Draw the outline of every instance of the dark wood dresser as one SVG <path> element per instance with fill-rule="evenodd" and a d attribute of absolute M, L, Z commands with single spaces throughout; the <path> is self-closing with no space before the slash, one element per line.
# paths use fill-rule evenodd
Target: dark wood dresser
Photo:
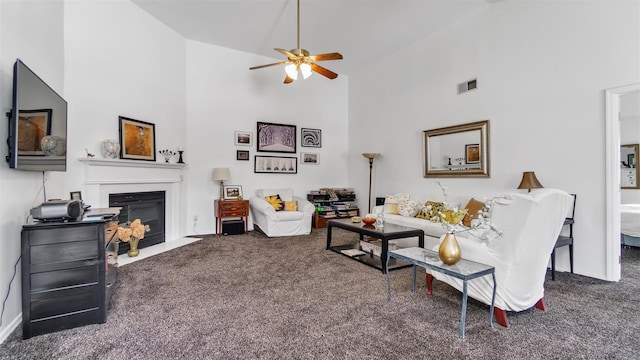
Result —
<path fill-rule="evenodd" d="M 249 202 L 248 200 L 214 200 L 214 215 L 216 219 L 216 234 L 222 234 L 222 222 L 224 218 L 244 218 L 245 234 L 248 230 Z"/>
<path fill-rule="evenodd" d="M 21 233 L 22 245 L 22 300 L 23 340 L 33 336 L 90 324 L 106 322 L 111 293 L 117 279 L 117 223 L 116 216 L 88 221 L 41 223 L 30 225 L 24 225 Z"/>

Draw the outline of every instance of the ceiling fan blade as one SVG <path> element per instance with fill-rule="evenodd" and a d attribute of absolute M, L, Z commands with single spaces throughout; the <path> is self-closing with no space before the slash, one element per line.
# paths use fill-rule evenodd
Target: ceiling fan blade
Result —
<path fill-rule="evenodd" d="M 293 79 L 287 75 L 286 76 L 284 82 L 284 84 L 288 84 L 294 82 L 294 79 Z"/>
<path fill-rule="evenodd" d="M 339 53 L 327 53 L 325 54 L 318 54 L 310 56 L 308 57 L 313 61 L 318 61 L 335 60 L 339 60 L 343 59 L 343 56 Z"/>
<path fill-rule="evenodd" d="M 316 72 L 330 79 L 334 79 L 338 77 L 338 74 L 335 73 L 321 66 L 314 63 L 312 63 L 311 66 L 312 71 Z"/>
<path fill-rule="evenodd" d="M 297 56 L 289 51 L 284 49 L 276 48 L 273 49 L 281 53 L 289 58 L 297 58 Z"/>
<path fill-rule="evenodd" d="M 262 65 L 251 67 L 250 70 L 253 70 L 267 67 L 279 65 L 288 63 L 286 62 L 288 61 L 282 61 L 280 62 L 274 63 Z"/>

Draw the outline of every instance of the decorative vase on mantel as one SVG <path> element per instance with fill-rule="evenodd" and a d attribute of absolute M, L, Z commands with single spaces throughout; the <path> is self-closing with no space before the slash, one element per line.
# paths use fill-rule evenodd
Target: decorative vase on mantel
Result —
<path fill-rule="evenodd" d="M 438 254 L 441 261 L 448 265 L 452 265 L 458 262 L 461 258 L 461 250 L 457 241 L 454 233 L 447 233 L 444 238 L 439 248 Z"/>
<path fill-rule="evenodd" d="M 139 251 L 138 247 L 140 239 L 133 237 L 131 237 L 129 241 L 129 244 L 130 248 L 127 253 L 128 256 L 131 257 L 135 257 L 139 255 Z"/>
<path fill-rule="evenodd" d="M 119 158 L 120 152 L 120 144 L 118 141 L 114 140 L 103 140 L 101 148 L 103 157 L 106 158 Z"/>

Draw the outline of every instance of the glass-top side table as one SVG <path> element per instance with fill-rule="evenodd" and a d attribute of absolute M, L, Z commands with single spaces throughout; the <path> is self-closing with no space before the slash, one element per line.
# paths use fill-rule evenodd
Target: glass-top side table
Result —
<path fill-rule="evenodd" d="M 467 302 L 467 281 L 491 274 L 493 282 L 493 288 L 492 299 L 490 307 L 489 322 L 491 328 L 493 328 L 493 315 L 496 290 L 495 267 L 468 260 L 462 259 L 453 265 L 446 265 L 440 260 L 437 252 L 433 250 L 416 247 L 392 250 L 387 253 L 387 258 L 386 265 L 391 257 L 413 264 L 413 293 L 416 294 L 416 279 L 417 267 L 421 267 L 442 273 L 463 280 L 462 308 L 459 334 L 460 338 L 464 338 Z M 389 272 L 386 271 L 388 294 L 388 301 L 391 302 L 391 286 Z"/>

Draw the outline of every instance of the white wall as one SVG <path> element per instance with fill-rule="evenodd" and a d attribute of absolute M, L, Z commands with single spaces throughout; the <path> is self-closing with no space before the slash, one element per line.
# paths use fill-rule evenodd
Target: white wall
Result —
<path fill-rule="evenodd" d="M 492 194 L 515 190 L 524 171 L 532 170 L 545 187 L 561 188 L 578 195 L 575 234 L 575 272 L 589 276 L 605 279 L 605 224 L 604 89 L 640 81 L 640 35 L 638 31 L 640 20 L 640 3 L 633 2 L 500 2 L 371 66 L 350 77 L 350 130 L 365 129 L 363 136 L 350 134 L 350 178 L 361 194 L 367 189 L 366 161 L 358 154 L 375 150 L 383 154 L 374 165 L 374 194 L 378 196 L 390 193 L 407 192 L 413 194 L 438 193 L 435 180 L 422 178 L 422 148 L 421 135 L 423 130 L 486 119 L 490 120 L 491 179 L 442 179 L 452 193 Z M 461 95 L 456 95 L 456 84 L 478 77 L 478 89 Z M 568 249 L 559 249 L 558 269 L 568 268 Z"/>
<path fill-rule="evenodd" d="M 322 187 L 349 186 L 347 173 L 348 137 L 347 119 L 348 113 L 347 78 L 343 76 L 330 80 L 315 74 L 308 79 L 284 85 L 284 68 L 276 67 L 250 71 L 251 66 L 275 62 L 272 59 L 193 41 L 187 41 L 187 134 L 188 142 L 185 157 L 189 164 L 187 180 L 188 196 L 188 234 L 214 233 L 215 229 L 213 214 L 213 200 L 219 197 L 219 185 L 211 180 L 212 169 L 218 167 L 230 167 L 231 179 L 226 185 L 241 185 L 246 200 L 260 188 L 293 188 L 294 194 L 305 197 L 308 191 Z M 297 129 L 297 153 L 293 154 L 256 152 L 256 129 L 258 121 L 295 125 Z M 254 157 L 258 155 L 294 156 L 298 158 L 298 174 L 254 174 Z M 300 129 L 304 128 L 322 129 L 322 148 L 300 147 Z M 234 145 L 234 131 L 253 132 L 254 142 L 252 147 Z M 320 153 L 320 165 L 300 164 L 300 152 Z M 236 161 L 236 150 L 250 150 L 250 161 Z M 198 216 L 199 221 L 194 228 L 193 216 Z"/>
<path fill-rule="evenodd" d="M 69 106 L 68 155 L 69 159 L 65 191 L 84 190 L 84 165 L 77 160 L 86 157 L 86 151 L 101 157 L 101 142 L 106 139 L 119 140 L 119 115 L 155 124 L 156 156 L 159 161 L 164 161 L 158 150 L 164 149 L 177 150 L 178 146 L 186 147 L 186 116 L 185 73 L 186 59 L 184 38 L 129 1 L 88 2 L 68 1 L 65 6 L 65 93 Z M 84 198 L 86 202 L 95 204 L 96 199 Z"/>
<path fill-rule="evenodd" d="M 0 105 L 2 117 L 0 129 L 0 137 L 4 156 L 8 152 L 4 141 L 7 137 L 7 130 L 5 113 L 11 110 L 13 71 L 13 65 L 17 57 L 22 60 L 57 92 L 64 95 L 63 82 L 64 67 L 63 38 L 63 7 L 61 2 L 0 1 Z M 20 256 L 20 230 L 29 213 L 29 209 L 44 201 L 41 190 L 43 178 L 43 173 L 12 170 L 6 165 L 0 165 L 0 217 L 2 221 L 0 225 L 0 297 L 4 300 L 9 288 L 14 269 L 14 265 Z M 0 328 L 0 339 L 4 339 L 12 329 L 21 322 L 21 271 L 18 263 L 17 272 L 11 286 Z M 55 196 L 61 187 L 62 173 L 47 173 L 47 195 Z"/>

